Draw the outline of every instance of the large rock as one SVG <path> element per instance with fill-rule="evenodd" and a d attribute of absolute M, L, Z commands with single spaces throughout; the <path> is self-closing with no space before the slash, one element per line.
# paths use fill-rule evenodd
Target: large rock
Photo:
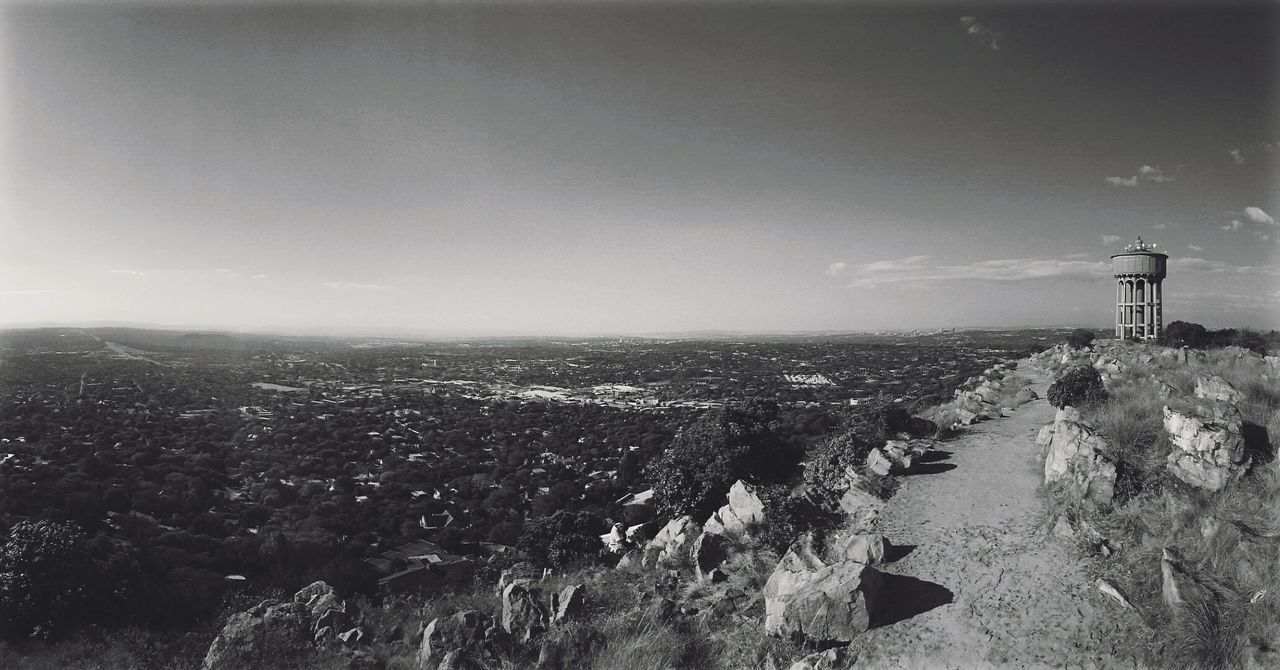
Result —
<path fill-rule="evenodd" d="M 455 660 L 478 650 L 484 641 L 491 622 L 490 617 L 482 612 L 474 610 L 459 611 L 452 616 L 433 619 L 423 631 L 417 658 L 419 670 L 434 670 L 439 667 L 444 667 L 446 657 L 453 653 Z"/>
<path fill-rule="evenodd" d="M 693 543 L 704 529 L 688 515 L 671 520 L 663 527 L 645 547 L 642 564 L 649 567 L 661 564 L 677 563 L 688 556 Z"/>
<path fill-rule="evenodd" d="M 730 547 L 726 537 L 718 533 L 704 532 L 696 539 L 692 549 L 692 556 L 696 574 L 699 579 L 706 579 L 712 571 L 720 566 L 730 556 Z"/>
<path fill-rule="evenodd" d="M 870 528 L 875 520 L 887 505 L 884 501 L 870 493 L 857 487 L 850 487 L 841 497 L 838 502 L 840 508 L 848 518 L 848 526 L 858 531 Z"/>
<path fill-rule="evenodd" d="M 856 654 L 847 647 L 835 647 L 824 651 L 811 653 L 796 661 L 790 666 L 788 670 L 847 670 L 853 667 L 858 658 Z"/>
<path fill-rule="evenodd" d="M 876 598 L 881 574 L 861 563 L 846 560 L 828 566 L 815 554 L 806 538 L 794 545 L 780 561 L 766 584 L 764 591 L 766 615 L 765 630 L 767 634 L 800 637 L 819 643 L 837 643 L 850 641 L 869 627 L 868 598 Z"/>
<path fill-rule="evenodd" d="M 501 602 L 501 627 L 521 643 L 527 643 L 545 631 L 549 624 L 549 616 L 542 604 L 539 591 L 530 586 L 530 582 L 523 580 L 517 580 L 506 587 L 503 592 Z"/>
<path fill-rule="evenodd" d="M 564 588 L 559 594 L 554 596 L 553 605 L 553 623 L 562 623 L 577 618 L 585 612 L 586 604 L 586 587 L 582 584 L 572 584 Z"/>
<path fill-rule="evenodd" d="M 229 670 L 248 667 L 291 667 L 311 657 L 316 645 L 326 644 L 340 626 L 348 627 L 354 620 L 354 609 L 337 597 L 333 589 L 322 580 L 303 588 L 286 602 L 266 601 L 245 612 L 232 615 L 211 644 L 202 665 L 205 670 Z"/>
<path fill-rule="evenodd" d="M 1241 393 L 1221 376 L 1201 376 L 1197 378 L 1194 393 L 1197 398 L 1226 402 L 1233 404 L 1239 403 L 1242 398 Z"/>
<path fill-rule="evenodd" d="M 854 562 L 866 565 L 877 565 L 883 562 L 889 543 L 882 535 L 872 533 L 851 535 L 832 550 L 832 558 L 839 562 Z"/>
<path fill-rule="evenodd" d="M 1046 484 L 1063 481 L 1068 483 L 1077 499 L 1102 504 L 1110 503 L 1113 497 L 1116 478 L 1116 467 L 1106 455 L 1107 443 L 1095 430 L 1079 421 L 1079 414 L 1071 408 L 1064 408 L 1056 417 L 1045 453 L 1044 480 Z"/>
<path fill-rule="evenodd" d="M 730 489 L 727 503 L 714 513 L 703 526 L 705 531 L 727 536 L 739 536 L 747 534 L 749 527 L 763 521 L 765 517 L 763 502 L 754 487 L 738 480 Z"/>
<path fill-rule="evenodd" d="M 1221 402 L 1200 402 L 1184 412 L 1164 406 L 1164 427 L 1169 436 L 1172 447 L 1167 466 L 1172 474 L 1187 484 L 1210 491 L 1218 491 L 1246 471 L 1250 463 L 1250 457 L 1245 453 L 1240 412 L 1232 405 Z"/>

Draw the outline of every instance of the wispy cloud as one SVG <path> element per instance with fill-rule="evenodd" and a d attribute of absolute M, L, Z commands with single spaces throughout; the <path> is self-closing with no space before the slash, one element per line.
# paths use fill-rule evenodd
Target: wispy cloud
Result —
<path fill-rule="evenodd" d="M 1157 223 L 1152 226 L 1153 229 L 1158 230 L 1166 230 L 1168 226 L 1164 223 Z"/>
<path fill-rule="evenodd" d="M 1254 223 L 1272 225 L 1277 225 L 1276 220 L 1269 214 L 1260 208 L 1253 206 L 1249 206 L 1244 209 L 1244 215 Z"/>
<path fill-rule="evenodd" d="M 34 295 L 58 292 L 52 289 L 0 289 L 0 295 Z"/>
<path fill-rule="evenodd" d="M 355 290 L 378 291 L 385 291 L 392 290 L 396 287 L 390 285 L 349 282 L 323 282 L 322 285 L 328 288 L 339 290 Z"/>
<path fill-rule="evenodd" d="M 1235 232 L 1240 230 L 1243 228 L 1243 224 L 1240 220 L 1236 219 L 1225 225 L 1221 226 L 1222 230 Z"/>
<path fill-rule="evenodd" d="M 835 276 L 840 274 L 848 268 L 848 264 L 843 261 L 837 261 L 829 264 L 825 272 L 828 276 Z"/>
<path fill-rule="evenodd" d="M 1115 235 L 1102 235 L 1102 242 L 1104 246 L 1110 246 L 1117 243 L 1121 241 L 1122 237 Z"/>
<path fill-rule="evenodd" d="M 1238 266 L 1218 261 L 1196 257 L 1185 257 L 1183 258 L 1171 258 L 1168 262 L 1171 272 L 1175 270 L 1179 272 L 1196 272 L 1210 274 L 1235 274 L 1273 276 L 1280 276 L 1280 265 Z"/>
<path fill-rule="evenodd" d="M 1204 250 L 1204 248 L 1200 246 L 1193 244 L 1189 244 L 1188 247 L 1189 250 L 1199 252 Z"/>
<path fill-rule="evenodd" d="M 960 18 L 960 23 L 964 26 L 968 35 L 978 43 L 994 51 L 1000 51 L 999 41 L 1003 35 L 993 30 L 987 25 L 980 21 L 975 16 L 965 16 Z"/>
<path fill-rule="evenodd" d="M 265 274 L 255 274 L 249 278 L 257 280 L 260 279 L 264 279 L 268 276 Z"/>
<path fill-rule="evenodd" d="M 1105 181 L 1112 186 L 1125 187 L 1136 187 L 1142 182 L 1164 183 L 1174 181 L 1174 177 L 1170 176 L 1161 167 L 1144 164 L 1138 168 L 1136 174 L 1126 177 L 1106 177 Z"/>
<path fill-rule="evenodd" d="M 1026 258 L 981 261 L 963 265 L 938 265 L 929 263 L 930 256 L 914 256 L 850 266 L 851 287 L 872 287 L 891 284 L 944 281 L 970 280 L 1003 282 L 1047 278 L 1066 278 L 1089 279 L 1106 276 L 1110 271 L 1107 262 L 1082 260 Z"/>
<path fill-rule="evenodd" d="M 125 275 L 129 276 L 142 277 L 148 276 L 147 273 L 141 271 L 125 269 L 113 269 L 108 271 L 109 274 Z"/>
<path fill-rule="evenodd" d="M 1233 148 L 1226 150 L 1238 166 L 1247 163 L 1246 157 L 1260 153 L 1270 153 L 1275 151 L 1280 147 L 1280 143 L 1264 141 L 1247 147 L 1241 148 Z"/>
<path fill-rule="evenodd" d="M 1241 149 L 1237 148 L 1233 148 L 1228 150 L 1228 152 L 1232 157 L 1236 164 L 1244 164 L 1245 162 Z"/>

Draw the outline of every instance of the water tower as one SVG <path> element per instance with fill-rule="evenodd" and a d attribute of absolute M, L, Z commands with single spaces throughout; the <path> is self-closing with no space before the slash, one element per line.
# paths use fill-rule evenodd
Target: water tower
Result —
<path fill-rule="evenodd" d="M 1167 255 L 1155 249 L 1158 245 L 1144 243 L 1140 236 L 1135 242 L 1126 246 L 1123 252 L 1111 256 L 1114 275 L 1117 281 L 1115 337 L 1119 339 L 1135 338 L 1149 340 L 1157 339 L 1163 330 L 1162 297 L 1162 280 L 1166 277 Z"/>

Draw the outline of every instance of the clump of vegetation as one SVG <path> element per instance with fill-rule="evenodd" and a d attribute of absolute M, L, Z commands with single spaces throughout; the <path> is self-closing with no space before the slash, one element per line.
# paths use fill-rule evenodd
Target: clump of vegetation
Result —
<path fill-rule="evenodd" d="M 1217 330 L 1208 330 L 1202 324 L 1180 321 L 1173 321 L 1166 326 L 1160 338 L 1162 344 L 1177 347 L 1185 346 L 1198 349 L 1210 347 L 1219 347 L 1236 346 L 1262 354 L 1266 353 L 1268 348 L 1276 346 L 1280 341 L 1275 330 L 1265 334 L 1254 330 L 1229 328 Z"/>
<path fill-rule="evenodd" d="M 1078 328 L 1071 331 L 1066 338 L 1066 343 L 1074 348 L 1084 348 L 1090 346 L 1096 338 L 1096 334 L 1093 330 L 1082 328 Z"/>
<path fill-rule="evenodd" d="M 1052 405 L 1059 408 L 1068 406 L 1079 407 L 1098 404 L 1106 401 L 1107 394 L 1098 371 L 1089 366 L 1079 366 L 1069 370 L 1050 386 L 1047 393 L 1047 398 Z"/>
<path fill-rule="evenodd" d="M 562 569 L 586 562 L 598 556 L 601 548 L 600 531 L 606 524 L 600 515 L 590 511 L 579 511 L 573 512 L 561 510 L 548 517 L 537 518 L 527 523 L 517 546 L 518 552 L 536 566 Z"/>

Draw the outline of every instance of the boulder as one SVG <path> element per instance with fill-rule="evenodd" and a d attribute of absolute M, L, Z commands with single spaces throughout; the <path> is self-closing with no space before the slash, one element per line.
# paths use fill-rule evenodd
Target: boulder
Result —
<path fill-rule="evenodd" d="M 848 525 L 855 530 L 861 530 L 869 528 L 886 506 L 885 502 L 872 494 L 856 487 L 850 487 L 841 497 L 838 502 L 840 509 L 848 516 Z"/>
<path fill-rule="evenodd" d="M 465 651 L 478 649 L 484 641 L 491 622 L 490 617 L 482 612 L 474 610 L 463 610 L 451 616 L 433 619 L 423 631 L 417 658 L 419 668 L 424 669 L 445 667 L 444 660 L 451 654 L 458 658 L 460 650 Z"/>
<path fill-rule="evenodd" d="M 719 567 L 729 556 L 730 550 L 729 543 L 723 535 L 711 532 L 703 532 L 695 541 L 691 551 L 696 575 L 700 579 L 706 579 L 711 571 Z"/>
<path fill-rule="evenodd" d="M 1167 466 L 1173 475 L 1187 484 L 1210 491 L 1219 491 L 1247 470 L 1251 459 L 1245 452 L 1241 416 L 1235 406 L 1220 402 L 1201 402 L 1186 411 L 1174 410 L 1168 406 L 1164 407 L 1164 427 L 1169 436 L 1172 447 Z"/>
<path fill-rule="evenodd" d="M 868 469 L 882 476 L 889 476 L 893 470 L 894 464 L 880 448 L 873 448 L 868 454 L 866 458 L 866 465 Z"/>
<path fill-rule="evenodd" d="M 1239 403 L 1242 398 L 1242 394 L 1221 376 L 1198 376 L 1193 394 L 1198 398 L 1225 402 L 1233 404 Z"/>
<path fill-rule="evenodd" d="M 330 609 L 335 609 L 346 612 L 346 604 L 338 598 L 333 588 L 323 581 L 317 581 L 298 591 L 294 596 L 293 600 L 306 606 L 312 619 L 318 618 Z"/>
<path fill-rule="evenodd" d="M 665 525 L 645 547 L 643 559 L 643 565 L 650 567 L 661 564 L 676 562 L 689 555 L 689 551 L 693 543 L 702 531 L 702 527 L 687 515 L 672 520 Z"/>
<path fill-rule="evenodd" d="M 565 587 L 554 599 L 553 623 L 562 623 L 578 617 L 584 612 L 586 607 L 585 586 L 581 584 L 574 584 Z"/>
<path fill-rule="evenodd" d="M 232 615 L 209 647 L 202 665 L 202 670 L 236 670 L 249 667 L 271 667 L 280 664 L 282 660 L 305 658 L 312 652 L 313 635 L 310 617 L 305 605 L 294 601 L 280 604 L 263 603 L 248 611 Z"/>
<path fill-rule="evenodd" d="M 546 630 L 549 624 L 549 616 L 540 601 L 540 593 L 525 580 L 516 580 L 504 589 L 501 600 L 501 617 L 500 622 L 503 629 L 521 643 L 527 643 Z"/>
<path fill-rule="evenodd" d="M 607 641 L 603 634 L 591 627 L 576 627 L 566 631 L 555 640 L 546 640 L 542 642 L 535 668 L 539 670 L 573 670 L 590 667 L 597 650 L 605 645 Z"/>
<path fill-rule="evenodd" d="M 1105 454 L 1107 447 L 1105 440 L 1091 427 L 1079 422 L 1079 413 L 1072 408 L 1065 408 L 1058 412 L 1045 453 L 1044 482 L 1048 484 L 1066 480 L 1077 499 L 1100 504 L 1110 503 L 1113 497 L 1116 478 L 1116 467 Z"/>
<path fill-rule="evenodd" d="M 869 627 L 868 599 L 877 596 L 880 574 L 862 563 L 844 560 L 828 566 L 813 552 L 810 539 L 806 537 L 796 543 L 779 562 L 766 584 L 764 591 L 766 616 L 765 632 L 774 635 L 800 637 L 817 643 L 837 643 L 850 641 Z"/>
<path fill-rule="evenodd" d="M 838 545 L 832 553 L 832 558 L 839 562 L 854 562 L 866 565 L 877 565 L 883 562 L 885 554 L 889 544 L 883 536 L 878 534 L 859 534 L 850 536 Z"/>
<path fill-rule="evenodd" d="M 730 489 L 727 503 L 714 513 L 705 523 L 704 528 L 707 532 L 728 536 L 738 536 L 745 535 L 751 525 L 758 524 L 764 520 L 764 505 L 754 486 L 738 480 Z"/>
<path fill-rule="evenodd" d="M 337 636 L 344 646 L 351 648 L 358 646 L 363 642 L 365 635 L 363 630 L 359 627 L 355 627 L 341 633 Z"/>

